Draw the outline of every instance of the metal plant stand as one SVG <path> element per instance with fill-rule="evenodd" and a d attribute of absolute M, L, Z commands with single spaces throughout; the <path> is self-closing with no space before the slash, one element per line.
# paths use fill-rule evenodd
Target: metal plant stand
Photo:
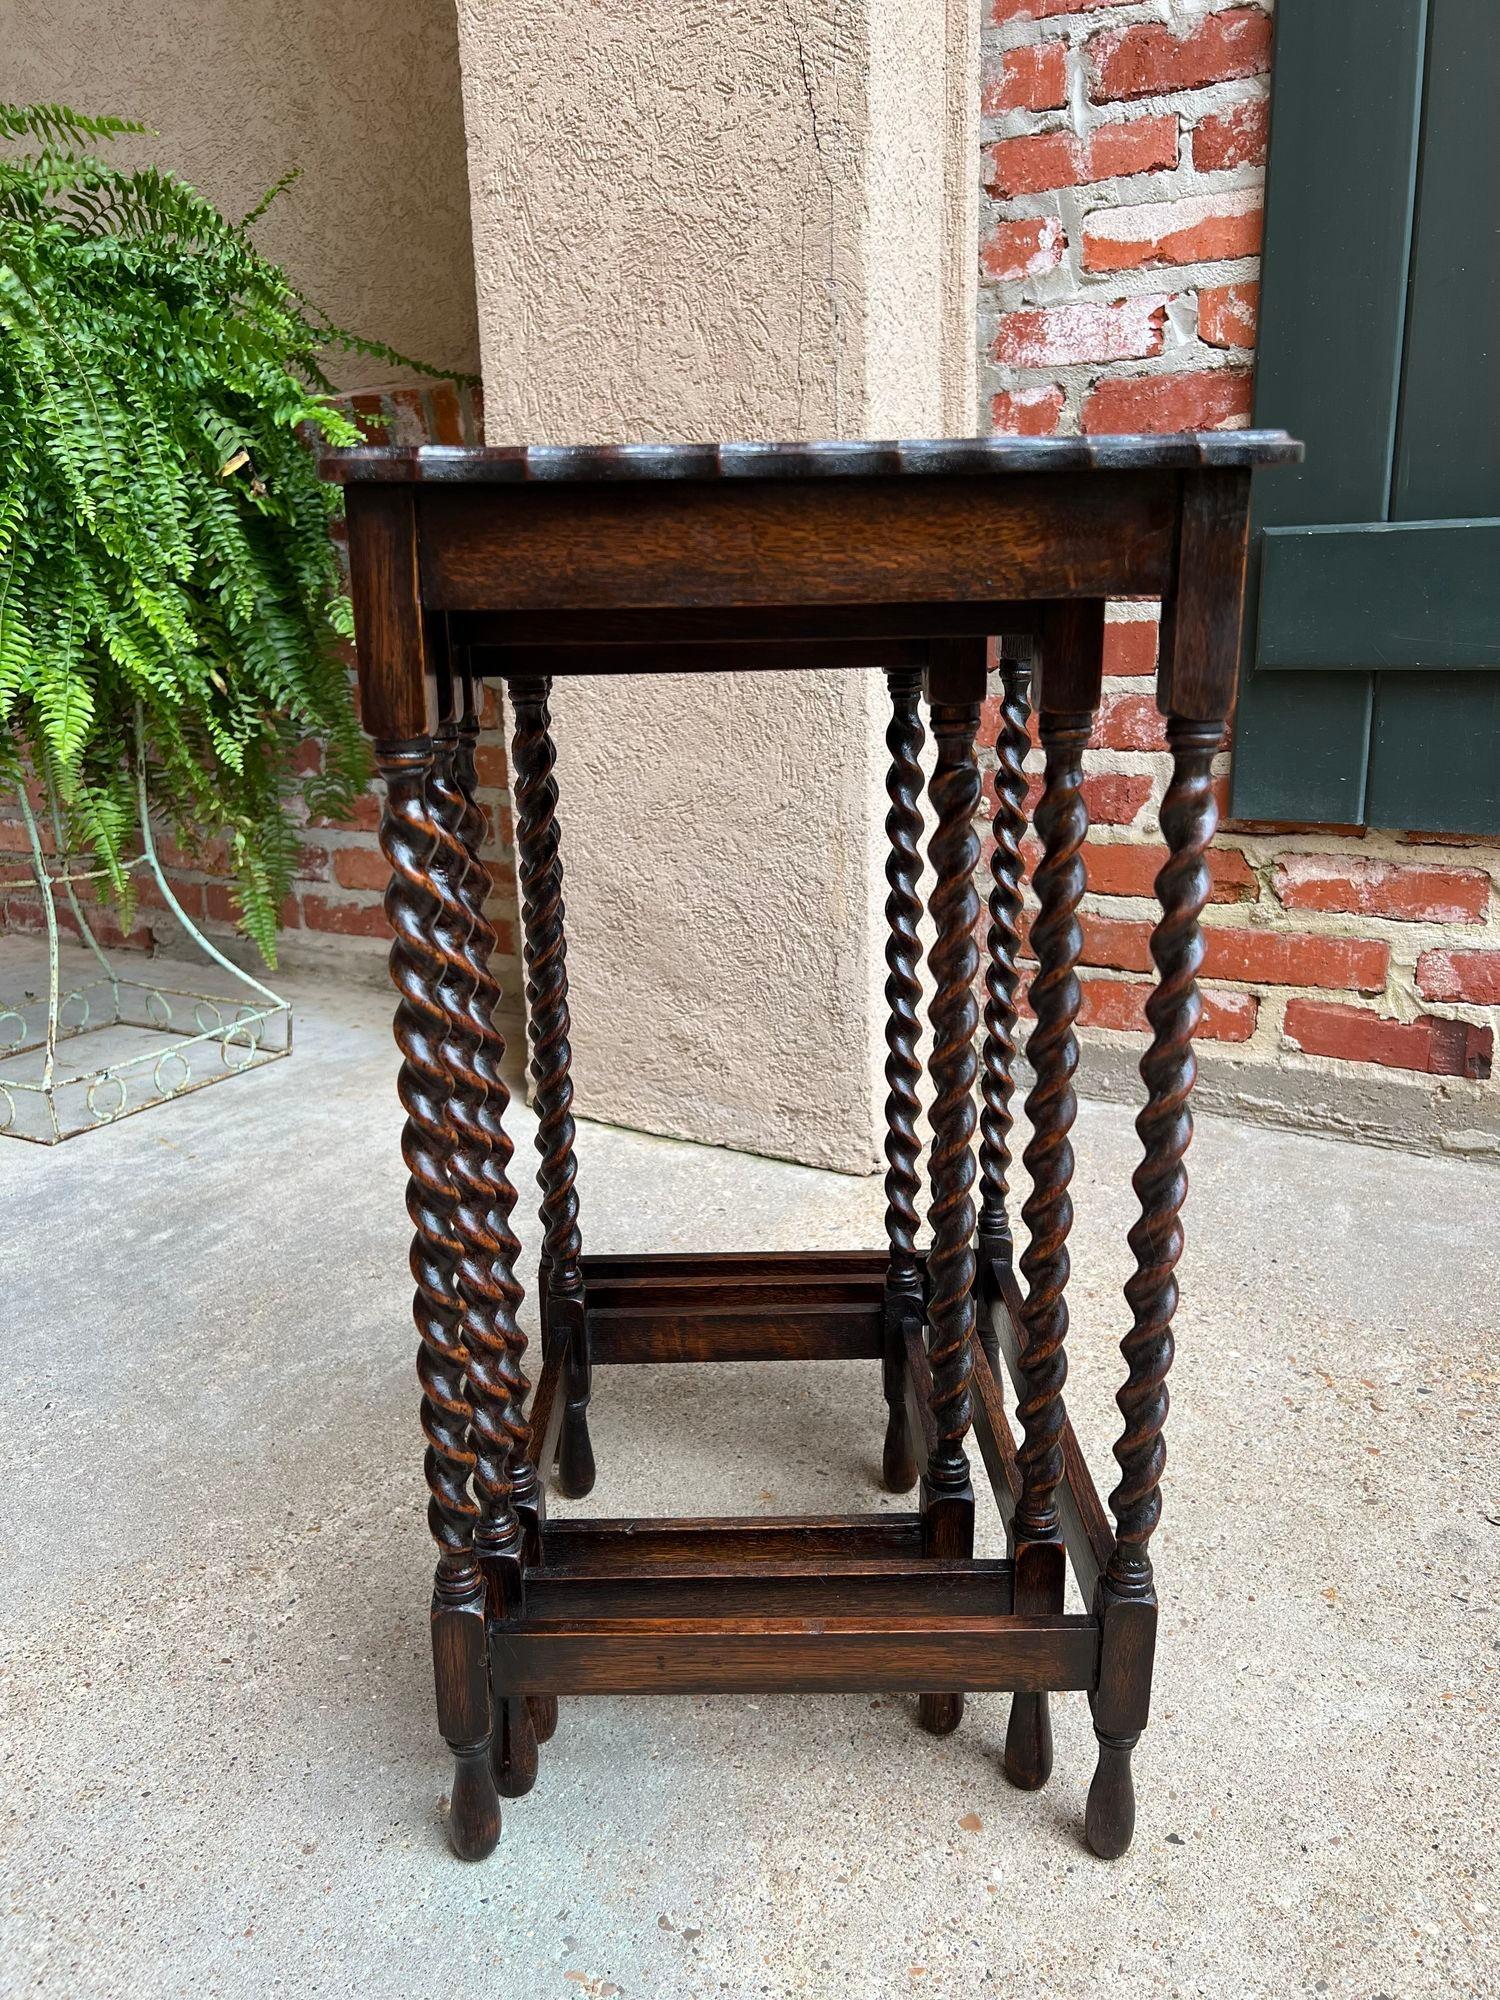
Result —
<path fill-rule="evenodd" d="M 148 873 L 193 948 L 228 977 L 215 991 L 201 990 L 123 976 L 111 961 L 80 903 L 75 887 L 104 873 L 65 852 L 57 800 L 49 791 L 47 809 L 54 837 L 49 860 L 25 785 L 14 788 L 30 849 L 30 870 L 0 888 L 36 887 L 41 897 L 47 949 L 46 991 L 0 998 L 0 1135 L 49 1146 L 286 1056 L 293 1050 L 291 1003 L 230 961 L 191 921 L 163 873 L 150 828 L 142 757 L 138 757 L 138 804 L 142 850 L 129 869 Z M 63 901 L 93 964 L 84 976 L 65 983 L 60 945 L 59 896 Z"/>

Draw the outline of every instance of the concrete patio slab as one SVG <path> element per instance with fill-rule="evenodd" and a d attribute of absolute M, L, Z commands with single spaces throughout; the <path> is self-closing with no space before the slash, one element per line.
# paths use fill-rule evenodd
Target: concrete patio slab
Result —
<path fill-rule="evenodd" d="M 449 1856 L 441 1821 L 450 1765 L 434 1725 L 425 1613 L 432 1559 L 423 1521 L 388 1007 L 378 994 L 302 982 L 295 1058 L 46 1153 L 0 1142 L 7 1371 L 0 1527 L 0 1683 L 5 1755 L 0 1991 L 70 2000 L 288 1996 L 737 1996 L 1322 1995 L 1347 2000 L 1495 1993 L 1500 1803 L 1495 1735 L 1499 1233 L 1496 1170 L 1203 1119 L 1196 1144 L 1160 1571 L 1165 1613 L 1154 1722 L 1136 1757 L 1141 1820 L 1128 1858 L 1096 1863 L 1079 1838 L 1094 1745 L 1082 1696 L 1056 1700 L 1056 1777 L 1040 1795 L 1011 1792 L 999 1770 L 1006 1700 L 980 1695 L 951 1739 L 919 1734 L 910 1699 L 567 1700 L 534 1793 L 509 1805 L 497 1855 L 473 1868 Z M 599 1488 L 572 1512 L 793 1512 L 893 1505 L 875 1487 L 884 1410 L 873 1363 L 599 1372 L 594 1408 Z M 799 1247 L 879 1240 L 878 1184 L 590 1126 L 581 1131 L 583 1222 L 595 1248 Z M 1135 1140 L 1127 1110 L 1099 1103 L 1080 1116 L 1071 1408 L 1106 1482 Z"/>

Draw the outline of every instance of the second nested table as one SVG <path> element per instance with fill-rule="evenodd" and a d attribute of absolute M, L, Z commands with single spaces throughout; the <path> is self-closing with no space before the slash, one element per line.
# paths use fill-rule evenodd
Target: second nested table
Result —
<path fill-rule="evenodd" d="M 383 778 L 391 919 L 430 1524 L 439 1552 L 431 1619 L 440 1727 L 456 1758 L 450 1835 L 460 1856 L 483 1857 L 499 1837 L 498 1797 L 528 1790 L 563 1694 L 921 1690 L 920 1721 L 939 1734 L 958 1725 L 966 1689 L 1011 1691 L 1006 1774 L 1031 1789 L 1051 1772 L 1050 1692 L 1086 1691 L 1100 1747 L 1085 1832 L 1101 1857 L 1124 1852 L 1134 1825 L 1129 1756 L 1147 1719 L 1157 1608 L 1148 1546 L 1158 1519 L 1201 940 L 1215 810 L 1210 771 L 1235 694 L 1251 469 L 1301 458 L 1281 432 L 1171 437 L 772 446 L 360 450 L 326 460 L 348 493 L 362 710 Z M 890 689 L 886 1244 L 878 1250 L 684 1257 L 584 1255 L 576 1196 L 559 824 L 548 696 L 555 675 L 810 668 L 885 672 Z M 1099 702 L 1106 599 L 1161 598 L 1160 704 L 1170 750 L 1140 1139 L 1111 1527 L 1063 1408 L 1081 901 L 1085 889 L 1082 760 Z M 921 1492 L 914 1512 L 815 1519 L 545 1520 L 542 1482 L 555 1463 L 567 1494 L 593 1485 L 587 1418 L 592 1366 L 603 1362 L 877 1358 L 884 1368 L 886 1485 Z M 544 1227 L 541 1373 L 528 1406 L 511 1164 L 474 766 L 478 678 L 508 687 Z M 1025 1248 L 1016 1263 L 1007 1209 L 1030 709 L 1045 756 L 1034 886 Z M 930 1249 L 917 1248 L 923 1181 L 918 1135 L 923 701 L 932 732 Z M 977 735 L 991 638 L 1000 638 L 1001 708 L 987 950 L 979 959 Z M 1008 1534 L 1005 1562 L 975 1561 L 971 1428 Z M 1069 1562 L 1087 1611 L 1063 1610 Z M 1004 1413 L 1006 1379 L 1018 1396 L 1019 1444 Z"/>

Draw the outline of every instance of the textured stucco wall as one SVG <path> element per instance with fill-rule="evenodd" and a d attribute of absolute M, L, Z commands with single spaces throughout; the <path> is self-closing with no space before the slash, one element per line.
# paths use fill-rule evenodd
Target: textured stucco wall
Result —
<path fill-rule="evenodd" d="M 13 101 L 55 101 L 142 118 L 160 137 L 122 142 L 113 152 L 123 161 L 149 160 L 178 172 L 231 214 L 246 212 L 275 179 L 297 165 L 304 173 L 256 228 L 256 240 L 339 323 L 448 371 L 477 366 L 477 342 L 457 50 L 452 0 L 4 0 L 0 7 L 0 94 Z M 340 356 L 331 372 L 350 388 L 399 378 L 386 363 Z"/>
<path fill-rule="evenodd" d="M 977 26 L 970 0 L 595 0 L 595 4 L 460 0 L 459 21 L 489 439 L 527 440 L 799 437 L 971 429 L 973 241 L 948 199 L 969 213 L 977 90 Z M 878 676 L 809 674 L 567 683 L 555 693 L 579 1107 L 591 1116 L 858 1171 L 877 1164 L 882 1045 L 884 685 Z"/>

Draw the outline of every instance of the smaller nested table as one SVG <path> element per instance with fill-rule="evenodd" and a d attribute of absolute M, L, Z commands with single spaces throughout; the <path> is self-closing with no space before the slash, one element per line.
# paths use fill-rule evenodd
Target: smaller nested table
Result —
<path fill-rule="evenodd" d="M 1215 810 L 1210 770 L 1234 700 L 1252 467 L 1297 462 L 1302 449 L 1279 432 L 1174 437 L 609 448 L 377 449 L 330 455 L 327 469 L 347 486 L 362 709 L 383 777 L 392 946 L 430 1523 L 439 1551 L 431 1618 L 440 1727 L 456 1759 L 450 1834 L 460 1856 L 481 1858 L 499 1838 L 498 1796 L 527 1791 L 564 1694 L 913 1690 L 927 1730 L 953 1730 L 969 1689 L 1011 1692 L 1006 1775 L 1032 1789 L 1051 1772 L 1050 1692 L 1086 1691 L 1100 1747 L 1085 1829 L 1097 1855 L 1121 1855 L 1134 1828 L 1130 1754 L 1147 1719 L 1157 1610 L 1148 1546 L 1159 1516 L 1201 938 Z M 886 1244 L 878 1249 L 724 1256 L 584 1256 L 576 1195 L 559 826 L 548 696 L 554 675 L 788 670 L 813 666 L 886 674 L 890 695 Z M 1170 753 L 1140 1134 L 1111 1527 L 1063 1407 L 1081 898 L 1086 887 L 1082 761 L 1099 701 L 1106 599 L 1161 598 L 1160 704 Z M 579 1496 L 594 1483 L 587 1419 L 592 1366 L 604 1363 L 855 1357 L 883 1363 L 886 1486 L 921 1491 L 913 1512 L 813 1519 L 545 1520 L 543 1475 Z M 542 1197 L 541 1371 L 529 1406 L 502 1055 L 474 769 L 478 679 L 503 679 L 514 716 L 513 773 Z M 1015 1262 L 1008 1212 L 1028 736 L 1032 709 L 1046 762 L 1036 830 L 1024 1251 Z M 918 1137 L 923 701 L 932 733 L 929 1249 L 918 1249 L 922 1169 Z M 994 637 L 1002 689 L 986 949 L 980 953 L 977 735 Z M 975 1561 L 971 1429 L 1008 1536 L 1006 1561 Z M 1064 1611 L 1069 1563 L 1087 1610 Z M 1019 1444 L 1003 1406 L 1007 1379 L 1018 1397 Z"/>

